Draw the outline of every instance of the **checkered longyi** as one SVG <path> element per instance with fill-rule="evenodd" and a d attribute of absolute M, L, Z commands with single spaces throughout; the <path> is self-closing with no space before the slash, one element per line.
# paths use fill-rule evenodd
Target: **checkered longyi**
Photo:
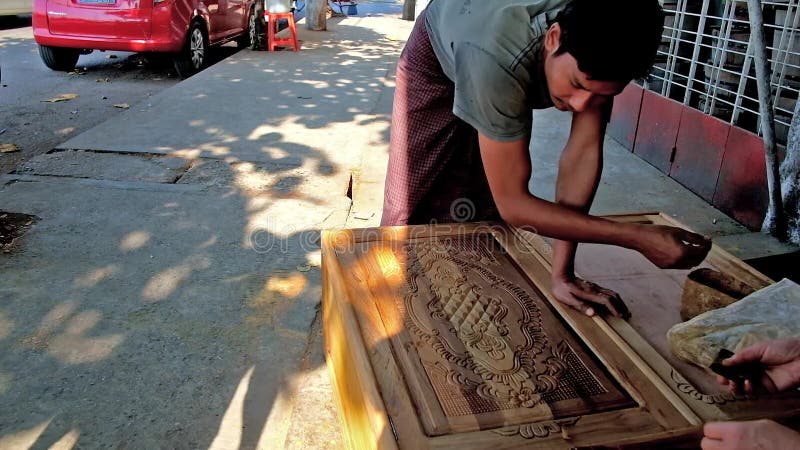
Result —
<path fill-rule="evenodd" d="M 499 215 L 489 189 L 480 156 L 477 130 L 453 114 L 454 84 L 443 72 L 431 46 L 425 24 L 425 12 L 420 15 L 401 55 L 398 65 L 391 127 L 390 152 L 384 197 L 384 206 L 381 224 L 385 226 L 429 223 L 433 222 L 442 223 L 490 220 L 499 220 Z"/>

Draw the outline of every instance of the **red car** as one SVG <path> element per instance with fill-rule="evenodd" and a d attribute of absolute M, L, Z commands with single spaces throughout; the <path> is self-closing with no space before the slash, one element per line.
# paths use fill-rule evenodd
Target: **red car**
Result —
<path fill-rule="evenodd" d="M 260 30 L 254 8 L 256 0 L 33 0 L 33 31 L 43 62 L 52 70 L 69 71 L 74 69 L 80 54 L 87 54 L 94 50 L 104 50 L 169 53 L 173 54 L 176 68 L 180 75 L 184 76 L 201 69 L 206 61 L 206 53 L 210 45 L 219 45 L 235 39 L 241 47 L 247 47 Z"/>

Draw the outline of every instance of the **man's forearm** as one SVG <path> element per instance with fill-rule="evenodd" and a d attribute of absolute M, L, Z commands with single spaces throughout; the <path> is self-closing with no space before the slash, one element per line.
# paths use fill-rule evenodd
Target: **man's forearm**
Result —
<path fill-rule="evenodd" d="M 531 228 L 539 234 L 565 241 L 595 243 L 614 245 L 635 249 L 640 247 L 642 235 L 641 224 L 619 223 L 586 214 L 568 207 L 544 200 L 531 195 L 515 197 L 512 201 L 505 201 L 499 200 L 497 204 L 504 204 L 505 208 L 501 207 L 501 214 L 505 221 L 513 225 L 525 228 Z"/>
<path fill-rule="evenodd" d="M 479 133 L 482 160 L 492 194 L 501 216 L 505 221 L 518 226 L 532 228 L 544 235 L 567 241 L 610 244 L 637 250 L 657 266 L 665 268 L 688 268 L 697 265 L 706 255 L 711 246 L 711 242 L 701 236 L 678 228 L 666 226 L 616 223 L 605 219 L 590 216 L 584 212 L 538 198 L 530 194 L 528 187 L 531 171 L 531 166 L 527 139 L 507 142 L 493 140 Z"/>
<path fill-rule="evenodd" d="M 553 277 L 565 279 L 572 279 L 574 275 L 574 264 L 577 248 L 577 243 L 575 242 L 560 240 L 556 239 L 553 243 L 553 253 L 552 268 L 551 272 Z"/>
<path fill-rule="evenodd" d="M 556 184 L 556 203 L 584 213 L 588 213 L 596 192 L 602 172 L 603 161 L 602 154 L 602 144 L 604 129 L 602 115 L 599 111 L 592 111 L 574 115 L 570 138 L 560 158 L 558 174 Z M 554 277 L 572 278 L 574 274 L 574 261 L 577 248 L 577 242 L 558 240 L 554 244 L 554 253 L 552 273 Z"/>

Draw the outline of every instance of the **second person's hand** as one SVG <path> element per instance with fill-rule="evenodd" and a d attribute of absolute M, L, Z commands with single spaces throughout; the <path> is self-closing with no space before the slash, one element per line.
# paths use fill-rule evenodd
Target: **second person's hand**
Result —
<path fill-rule="evenodd" d="M 722 362 L 723 366 L 734 367 L 742 364 L 753 363 L 761 365 L 765 371 L 759 380 L 746 380 L 743 387 L 746 394 L 753 393 L 757 385 L 772 393 L 778 392 L 800 386 L 800 339 L 796 338 L 766 341 L 755 344 L 741 350 L 731 357 Z M 717 378 L 721 384 L 729 386 L 736 393 L 737 384 L 721 376 Z"/>

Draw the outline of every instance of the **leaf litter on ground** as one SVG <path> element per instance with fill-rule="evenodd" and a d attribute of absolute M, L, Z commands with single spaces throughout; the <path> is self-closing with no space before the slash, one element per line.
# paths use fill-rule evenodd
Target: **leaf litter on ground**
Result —
<path fill-rule="evenodd" d="M 79 94 L 69 93 L 67 94 L 60 94 L 56 97 L 44 100 L 41 101 L 43 102 L 54 103 L 59 102 L 63 102 L 71 100 L 79 97 Z"/>

